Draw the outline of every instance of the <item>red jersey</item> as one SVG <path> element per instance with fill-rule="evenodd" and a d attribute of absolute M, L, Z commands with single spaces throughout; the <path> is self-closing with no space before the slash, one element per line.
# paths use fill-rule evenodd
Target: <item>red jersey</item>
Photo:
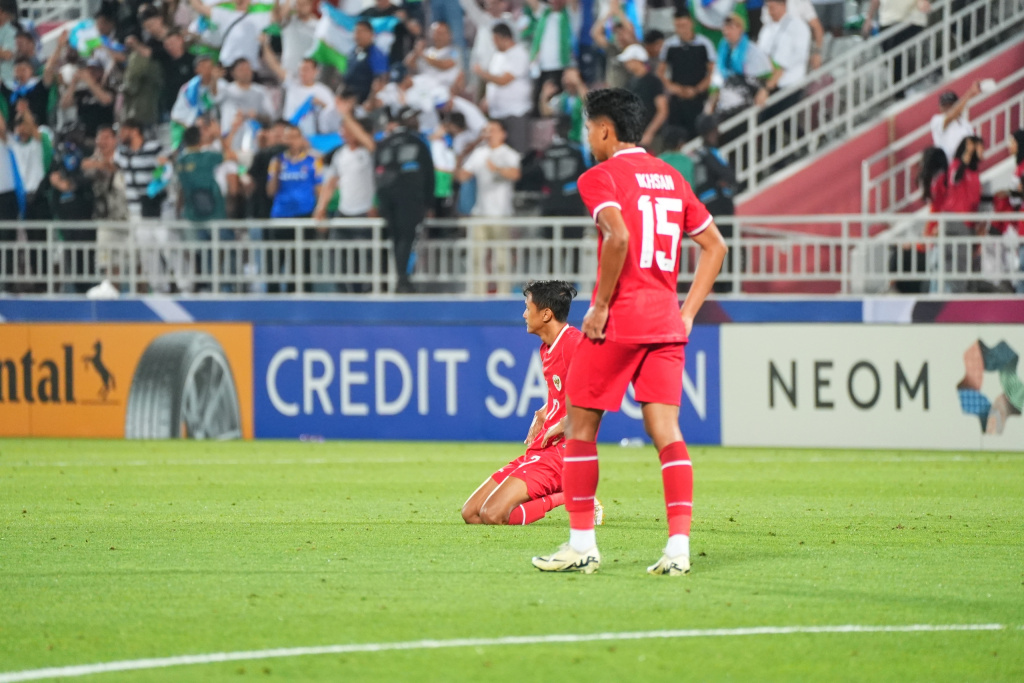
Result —
<path fill-rule="evenodd" d="M 606 338 L 612 341 L 628 343 L 686 342 L 686 334 L 679 312 L 677 289 L 681 235 L 697 235 L 712 223 L 711 215 L 678 171 L 668 164 L 646 153 L 642 147 L 620 150 L 612 157 L 588 170 L 579 178 L 578 187 L 581 197 L 595 220 L 602 209 L 613 206 L 621 211 L 630 235 L 626 259 L 610 303 Z M 603 245 L 603 236 L 599 236 L 598 255 Z"/>
<path fill-rule="evenodd" d="M 980 178 L 977 171 L 966 167 L 959 182 L 956 181 L 956 175 L 963 165 L 961 159 L 955 159 L 951 164 L 948 174 L 948 189 L 942 205 L 942 212 L 958 213 L 962 212 L 969 213 L 977 212 L 980 203 L 981 191 Z"/>
<path fill-rule="evenodd" d="M 543 371 L 547 387 L 546 415 L 542 430 L 530 445 L 529 449 L 541 449 L 546 432 L 566 416 L 566 403 L 565 382 L 572 359 L 583 336 L 581 331 L 570 325 L 566 325 L 550 346 L 542 344 L 540 348 L 540 355 L 543 365 Z M 562 441 L 565 436 L 560 436 L 550 442 L 546 447 L 550 447 Z"/>

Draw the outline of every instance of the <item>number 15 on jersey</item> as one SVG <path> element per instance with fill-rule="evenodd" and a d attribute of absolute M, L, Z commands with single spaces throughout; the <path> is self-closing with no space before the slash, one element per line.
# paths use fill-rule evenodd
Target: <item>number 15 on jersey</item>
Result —
<path fill-rule="evenodd" d="M 670 214 L 682 215 L 683 203 L 680 197 L 652 197 L 648 195 L 641 195 L 638 200 L 638 208 L 642 215 L 642 236 L 639 265 L 642 268 L 651 268 L 656 261 L 660 270 L 674 273 L 678 256 L 681 231 L 680 225 L 670 219 Z M 656 235 L 670 238 L 672 244 L 668 250 L 656 249 Z"/>

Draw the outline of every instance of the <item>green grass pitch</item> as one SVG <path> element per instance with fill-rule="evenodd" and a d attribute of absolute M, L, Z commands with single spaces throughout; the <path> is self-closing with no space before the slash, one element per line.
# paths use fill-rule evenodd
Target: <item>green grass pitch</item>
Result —
<path fill-rule="evenodd" d="M 1024 454 L 691 448 L 697 481 L 692 574 L 686 578 L 651 577 L 644 572 L 665 542 L 660 473 L 654 448 L 602 447 L 600 496 L 608 511 L 598 536 L 604 564 L 595 576 L 540 574 L 528 562 L 568 538 L 564 509 L 527 528 L 465 526 L 459 515 L 460 504 L 487 475 L 520 453 L 515 444 L 238 442 L 234 443 L 0 440 L 0 676 L 43 668 L 170 656 L 328 645 L 525 636 L 798 626 L 1000 624 L 991 631 L 760 634 L 496 645 L 294 656 L 97 674 L 69 680 L 114 682 L 280 680 L 311 681 L 661 681 L 1024 681 Z"/>

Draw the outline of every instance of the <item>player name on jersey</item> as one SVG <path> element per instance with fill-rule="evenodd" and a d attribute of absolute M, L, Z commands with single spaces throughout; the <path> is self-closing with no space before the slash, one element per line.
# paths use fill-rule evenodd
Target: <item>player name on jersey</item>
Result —
<path fill-rule="evenodd" d="M 676 190 L 673 179 L 670 175 L 665 174 L 643 173 L 636 173 L 635 176 L 639 187 L 646 189 Z"/>

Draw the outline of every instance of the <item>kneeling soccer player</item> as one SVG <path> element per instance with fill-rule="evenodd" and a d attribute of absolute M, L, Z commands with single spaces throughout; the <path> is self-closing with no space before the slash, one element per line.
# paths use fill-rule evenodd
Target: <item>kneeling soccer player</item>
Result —
<path fill-rule="evenodd" d="M 566 383 L 568 394 L 568 432 L 563 471 L 565 503 L 570 523 L 570 541 L 551 555 L 533 558 L 533 565 L 543 571 L 595 572 L 600 564 L 592 517 L 599 474 L 596 436 L 605 411 L 618 409 L 630 382 L 641 405 L 645 428 L 658 450 L 664 489 L 669 538 L 661 559 L 647 569 L 651 574 L 677 576 L 690 572 L 689 536 L 692 516 L 693 476 L 691 462 L 679 425 L 685 345 L 697 312 L 710 291 L 726 253 L 726 246 L 708 211 L 676 170 L 638 146 L 644 131 L 644 104 L 635 94 L 623 89 L 592 90 L 585 99 L 586 123 L 591 150 L 599 163 L 579 177 L 578 190 L 599 228 L 598 275 L 590 307 L 582 323 L 583 335 Z M 693 281 L 680 309 L 677 293 L 680 243 L 684 235 L 695 241 L 701 251 Z"/>
<path fill-rule="evenodd" d="M 525 441 L 528 446 L 525 454 L 500 469 L 484 481 L 462 507 L 462 517 L 468 524 L 525 525 L 543 518 L 548 511 L 564 503 L 561 475 L 565 448 L 565 377 L 582 335 L 580 331 L 566 322 L 575 289 L 564 281 L 536 281 L 528 284 L 524 291 L 526 306 L 524 314 L 528 332 L 542 338 L 540 352 L 547 389 L 547 402 L 536 413 Z M 595 523 L 600 524 L 603 511 L 597 504 L 594 515 Z"/>

